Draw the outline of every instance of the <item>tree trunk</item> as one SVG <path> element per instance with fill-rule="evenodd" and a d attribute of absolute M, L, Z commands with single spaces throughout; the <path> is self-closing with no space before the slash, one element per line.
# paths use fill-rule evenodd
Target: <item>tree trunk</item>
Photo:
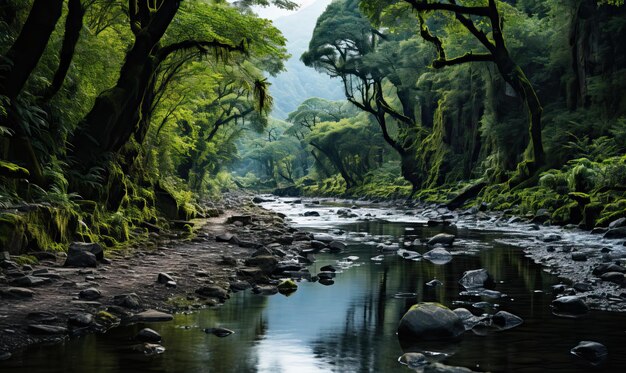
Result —
<path fill-rule="evenodd" d="M 119 151 L 128 141 L 135 131 L 141 117 L 140 106 L 154 73 L 155 67 L 155 59 L 152 53 L 178 10 L 178 1 L 167 1 L 161 6 L 148 25 L 137 33 L 135 43 L 127 54 L 116 86 L 99 95 L 92 109 L 81 122 L 80 128 L 71 141 L 74 146 L 74 157 L 89 165 L 99 160 L 105 153 Z"/>
<path fill-rule="evenodd" d="M 56 24 L 62 13 L 63 0 L 35 0 L 27 19 L 18 37 L 7 52 L 4 57 L 10 61 L 11 65 L 0 75 L 0 95 L 7 96 L 10 100 L 15 100 L 23 88 L 44 52 L 51 35 L 54 30 Z"/>
<path fill-rule="evenodd" d="M 85 9 L 81 4 L 81 0 L 69 0 L 68 5 L 68 12 L 65 24 L 65 30 L 64 37 L 60 54 L 60 59 L 59 64 L 55 73 L 51 84 L 46 90 L 43 96 L 44 103 L 49 101 L 61 88 L 69 70 L 75 50 L 83 25 L 83 17 L 85 13 Z"/>

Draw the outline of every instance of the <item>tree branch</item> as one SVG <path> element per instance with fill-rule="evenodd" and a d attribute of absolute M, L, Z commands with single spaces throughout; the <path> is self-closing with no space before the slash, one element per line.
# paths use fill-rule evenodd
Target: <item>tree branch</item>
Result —
<path fill-rule="evenodd" d="M 494 58 L 491 53 L 477 54 L 473 54 L 472 51 L 461 56 L 450 59 L 440 59 L 434 60 L 432 64 L 433 68 L 438 69 L 442 68 L 446 66 L 451 66 L 465 63 L 470 62 L 494 62 Z"/>
<path fill-rule="evenodd" d="M 459 14 L 482 16 L 489 17 L 490 13 L 489 7 L 483 6 L 463 6 L 452 3 L 441 3 L 437 2 L 433 3 L 427 3 L 426 1 L 410 0 L 404 0 L 412 6 L 414 10 L 419 11 L 433 11 L 440 10 L 453 12 Z"/>

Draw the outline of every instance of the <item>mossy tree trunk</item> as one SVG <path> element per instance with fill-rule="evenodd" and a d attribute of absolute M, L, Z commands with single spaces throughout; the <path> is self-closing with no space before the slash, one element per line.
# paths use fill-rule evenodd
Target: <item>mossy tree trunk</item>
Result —
<path fill-rule="evenodd" d="M 526 162 L 533 172 L 537 170 L 544 165 L 545 157 L 542 141 L 541 115 L 543 110 L 535 90 L 521 68 L 510 56 L 502 34 L 503 21 L 498 11 L 495 0 L 489 0 L 488 6 L 467 6 L 457 5 L 456 1 L 452 0 L 447 3 L 430 3 L 425 1 L 411 0 L 404 0 L 419 12 L 439 11 L 446 12 L 451 12 L 459 23 L 467 29 L 473 37 L 483 45 L 487 51 L 486 53 L 474 53 L 470 52 L 458 57 L 448 58 L 442 42 L 439 38 L 431 34 L 420 13 L 420 35 L 435 46 L 439 56 L 433 63 L 433 68 L 440 68 L 473 62 L 490 62 L 495 63 L 504 80 L 514 89 L 516 93 L 523 101 L 529 113 L 529 133 L 530 141 L 528 146 L 533 157 Z M 486 18 L 491 26 L 491 40 L 487 35 L 476 23 Z"/>
<path fill-rule="evenodd" d="M 44 52 L 53 31 L 62 13 L 63 0 L 35 0 L 27 18 L 17 38 L 5 55 L 8 65 L 0 72 L 0 96 L 4 96 L 9 99 L 11 103 L 9 117 L 5 125 L 13 131 L 13 136 L 7 143 L 7 155 L 9 159 L 27 168 L 30 172 L 31 180 L 40 185 L 44 186 L 46 182 L 39 160 L 34 151 L 31 141 L 31 137 L 23 127 L 30 124 L 19 124 L 22 119 L 17 116 L 15 108 L 17 99 Z"/>

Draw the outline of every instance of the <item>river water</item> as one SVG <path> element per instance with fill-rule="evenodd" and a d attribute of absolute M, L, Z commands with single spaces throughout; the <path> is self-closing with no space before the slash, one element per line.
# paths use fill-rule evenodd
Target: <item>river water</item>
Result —
<path fill-rule="evenodd" d="M 510 243 L 524 241 L 524 231 L 491 230 L 469 226 L 454 229 L 457 239 L 453 259 L 445 264 L 435 264 L 427 260 L 407 260 L 391 250 L 382 255 L 377 246 L 400 247 L 416 239 L 424 239 L 453 228 L 425 226 L 422 217 L 388 207 L 363 206 L 354 210 L 356 217 L 346 218 L 337 217 L 336 210 L 345 206 L 341 202 L 323 201 L 321 205 L 303 205 L 280 199 L 263 206 L 285 214 L 294 226 L 314 232 L 327 232 L 348 243 L 347 249 L 339 254 L 317 254 L 315 263 L 308 268 L 314 274 L 327 263 L 343 267 L 330 287 L 317 283 L 300 282 L 298 290 L 288 297 L 279 294 L 270 297 L 254 294 L 249 291 L 236 293 L 225 305 L 188 314 L 178 314 L 172 322 L 135 325 L 117 328 L 101 335 L 89 335 L 69 340 L 59 345 L 34 347 L 2 366 L 8 371 L 33 372 L 294 372 L 406 372 L 411 371 L 397 361 L 404 352 L 416 350 L 417 346 L 402 346 L 395 335 L 398 321 L 410 306 L 421 301 L 439 302 L 451 308 L 466 307 L 477 315 L 505 310 L 523 318 L 524 323 L 514 329 L 483 335 L 467 332 L 460 341 L 436 347 L 447 354 L 442 364 L 465 367 L 478 371 L 507 372 L 587 372 L 591 369 L 568 352 L 582 340 L 598 341 L 608 347 L 609 359 L 604 366 L 593 371 L 618 372 L 626 368 L 626 313 L 593 311 L 579 319 L 559 318 L 551 314 L 552 287 L 561 281 L 527 257 L 520 246 Z M 507 295 L 499 299 L 469 299 L 459 295 L 464 289 L 457 283 L 465 270 L 486 268 L 496 281 L 496 290 Z M 134 335 L 143 327 L 150 327 L 162 335 L 166 353 L 147 357 L 132 350 Z M 203 332 L 203 328 L 217 326 L 233 329 L 235 334 L 222 339 Z M 321 216 L 303 217 L 305 210 L 317 210 Z M 434 279 L 440 280 L 444 285 L 432 287 L 425 284 Z M 429 248 L 418 246 L 415 250 L 423 254 Z"/>

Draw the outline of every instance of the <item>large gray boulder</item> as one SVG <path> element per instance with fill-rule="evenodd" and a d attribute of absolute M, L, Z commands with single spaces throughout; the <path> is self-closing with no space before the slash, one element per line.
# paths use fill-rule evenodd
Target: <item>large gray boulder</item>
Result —
<path fill-rule="evenodd" d="M 400 321 L 398 328 L 398 334 L 400 338 L 420 339 L 429 340 L 452 339 L 459 337 L 465 330 L 464 324 L 457 314 L 452 311 L 448 308 L 438 303 L 418 303 L 409 309 Z"/>

